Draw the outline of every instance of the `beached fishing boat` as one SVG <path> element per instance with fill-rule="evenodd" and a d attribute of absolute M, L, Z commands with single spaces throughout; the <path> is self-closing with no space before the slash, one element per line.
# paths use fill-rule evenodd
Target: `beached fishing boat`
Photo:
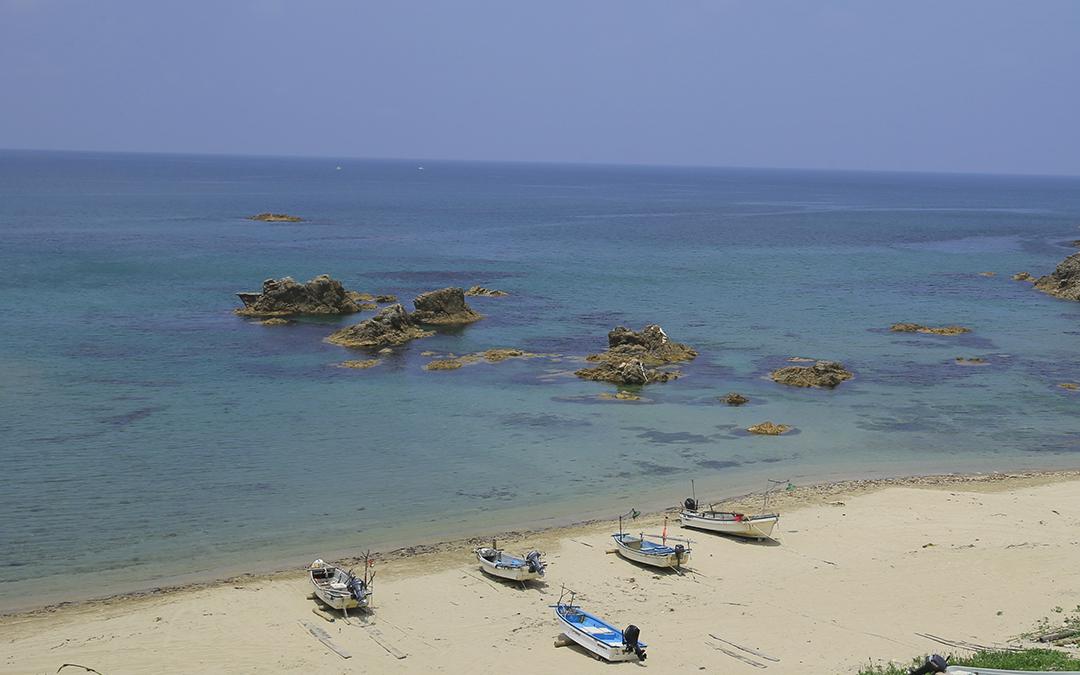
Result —
<path fill-rule="evenodd" d="M 638 640 L 641 631 L 634 625 L 629 625 L 625 630 L 620 630 L 603 620 L 573 604 L 573 593 L 568 602 L 563 602 L 562 596 L 557 604 L 552 606 L 563 628 L 563 635 L 597 656 L 610 662 L 635 660 L 646 660 L 646 644 Z"/>
<path fill-rule="evenodd" d="M 370 558 L 365 564 L 365 574 L 363 578 L 354 575 L 350 572 L 317 559 L 308 568 L 315 595 L 324 603 L 333 609 L 344 610 L 368 607 L 373 592 L 370 585 L 375 574 L 368 575 L 366 570 L 370 568 Z"/>
<path fill-rule="evenodd" d="M 523 559 L 506 553 L 492 542 L 492 547 L 480 547 L 474 550 L 482 571 L 493 576 L 509 580 L 521 582 L 540 579 L 544 573 L 545 565 L 542 560 L 540 552 L 534 550 L 527 553 Z"/>
<path fill-rule="evenodd" d="M 737 512 L 714 510 L 710 508 L 702 509 L 695 499 L 687 498 L 680 513 L 681 524 L 685 527 L 710 531 L 735 536 L 762 539 L 771 539 L 773 530 L 779 519 L 779 514 L 767 514 L 749 515 Z"/>
<path fill-rule="evenodd" d="M 620 533 L 611 535 L 616 545 L 616 552 L 623 557 L 634 562 L 664 568 L 679 568 L 687 564 L 690 558 L 691 548 L 682 544 L 677 544 L 673 547 L 667 545 L 665 541 L 658 542 L 649 540 L 648 537 L 663 539 L 656 535 Z"/>

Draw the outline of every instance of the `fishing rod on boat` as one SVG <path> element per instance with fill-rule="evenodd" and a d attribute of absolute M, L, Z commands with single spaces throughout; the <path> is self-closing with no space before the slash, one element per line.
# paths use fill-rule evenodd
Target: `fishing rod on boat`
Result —
<path fill-rule="evenodd" d="M 620 514 L 618 517 L 619 523 L 619 533 L 620 535 L 624 534 L 623 525 L 623 518 L 626 517 L 630 518 L 632 520 L 636 519 L 641 513 L 635 509 L 637 508 L 631 508 L 628 512 L 624 514 Z"/>

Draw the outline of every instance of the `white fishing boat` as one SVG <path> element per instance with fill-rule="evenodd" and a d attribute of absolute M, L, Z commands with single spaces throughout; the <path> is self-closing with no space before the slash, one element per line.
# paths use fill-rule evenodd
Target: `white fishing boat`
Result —
<path fill-rule="evenodd" d="M 771 539 L 773 530 L 779 519 L 779 514 L 770 514 L 748 515 L 740 512 L 720 511 L 709 508 L 701 509 L 695 499 L 689 498 L 684 501 L 684 507 L 680 513 L 681 524 L 685 527 L 710 531 L 733 536 L 761 539 Z"/>
<path fill-rule="evenodd" d="M 309 573 L 316 597 L 331 608 L 346 611 L 350 609 L 369 607 L 372 592 L 371 585 L 375 573 L 367 574 L 371 562 L 369 557 L 365 563 L 365 574 L 363 578 L 356 576 L 349 571 L 327 563 L 320 559 L 315 560 L 308 568 Z"/>
<path fill-rule="evenodd" d="M 641 631 L 634 625 L 629 625 L 625 630 L 620 630 L 603 620 L 573 604 L 573 593 L 569 602 L 564 603 L 562 596 L 557 604 L 552 606 L 567 638 L 599 657 L 610 662 L 637 660 L 642 661 L 646 658 L 646 644 L 638 640 Z"/>
<path fill-rule="evenodd" d="M 624 532 L 612 535 L 616 548 L 617 553 L 623 557 L 634 562 L 657 567 L 677 569 L 687 564 L 690 558 L 691 549 L 683 544 L 669 546 L 663 537 L 656 535 L 635 535 Z M 650 540 L 649 537 L 662 540 L 659 542 Z"/>
<path fill-rule="evenodd" d="M 521 582 L 539 580 L 544 574 L 545 564 L 542 560 L 542 554 L 538 551 L 529 551 L 523 558 L 511 555 L 496 547 L 493 541 L 491 547 L 480 547 L 474 550 L 482 571 L 493 576 L 508 580 Z"/>

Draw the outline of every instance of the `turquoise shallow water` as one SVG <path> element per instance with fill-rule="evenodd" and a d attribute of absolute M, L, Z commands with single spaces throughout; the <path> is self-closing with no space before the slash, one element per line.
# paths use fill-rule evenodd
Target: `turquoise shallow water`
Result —
<path fill-rule="evenodd" d="M 1080 379 L 1080 305 L 1048 298 L 1008 278 L 1016 270 L 1045 273 L 1073 250 L 1067 242 L 1080 237 L 1080 179 L 494 164 L 378 161 L 0 152 L 0 468 L 0 608 L 79 598 L 237 570 L 268 567 L 341 551 L 481 533 L 522 524 L 560 522 L 680 499 L 690 478 L 719 494 L 761 489 L 765 480 L 1078 465 L 1080 396 L 1055 385 Z M 479 284 L 508 290 L 511 297 L 471 299 L 484 321 L 408 345 L 371 371 L 343 370 L 333 364 L 361 356 L 321 340 L 358 316 L 268 328 L 232 315 L 237 290 L 255 289 L 269 275 L 305 279 L 327 272 L 356 290 L 412 296 L 441 286 Z M 581 356 L 602 348 L 609 328 L 651 322 L 702 353 L 677 382 L 647 387 L 643 404 L 599 402 L 595 395 L 614 388 L 568 376 Z M 763 378 L 790 355 L 838 359 L 857 374 L 834 392 L 786 389 Z M 427 373 L 422 350 L 461 353 L 510 346 L 564 356 Z M 894 321 L 965 324 L 973 334 L 951 338 L 888 333 Z M 796 426 L 799 433 L 778 438 L 750 437 L 738 429 L 767 419 Z M 42 559 L 56 571 L 51 598 L 26 582 Z M 297 213 L 308 223 L 256 224 L 243 216 L 267 210 Z M 748 394 L 753 404 L 729 409 L 714 398 L 732 389 Z M 987 358 L 986 367 L 956 366 L 956 356 Z"/>

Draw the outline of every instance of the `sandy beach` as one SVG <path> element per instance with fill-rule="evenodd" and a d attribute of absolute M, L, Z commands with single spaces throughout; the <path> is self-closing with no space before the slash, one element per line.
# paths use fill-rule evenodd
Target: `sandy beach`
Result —
<path fill-rule="evenodd" d="M 579 604 L 619 625 L 636 623 L 649 646 L 649 659 L 638 666 L 661 672 L 784 673 L 847 672 L 872 660 L 907 659 L 916 654 L 948 649 L 918 633 L 988 645 L 1005 644 L 1059 607 L 1070 609 L 1080 603 L 1080 471 L 854 481 L 802 488 L 776 496 L 772 504 L 783 513 L 775 545 L 751 543 L 685 530 L 671 522 L 668 534 L 693 539 L 692 571 L 683 576 L 638 567 L 609 552 L 612 523 L 595 523 L 544 531 L 499 543 L 512 550 L 536 547 L 545 551 L 550 564 L 546 582 L 526 589 L 485 578 L 472 560 L 468 542 L 442 544 L 416 555 L 386 554 L 377 561 L 375 608 L 371 615 L 330 623 L 315 614 L 306 575 L 298 570 L 155 593 L 43 609 L 0 618 L 5 653 L 0 673 L 51 673 L 64 663 L 79 663 L 105 673 L 258 672 L 462 672 L 504 669 L 527 673 L 592 672 L 603 666 L 577 647 L 555 648 L 552 640 L 559 631 L 548 605 L 556 601 L 563 585 L 576 590 Z M 660 531 L 663 514 L 638 518 L 633 530 Z M 310 634 L 307 625 L 326 631 L 333 645 L 351 656 L 344 659 Z M 747 497 L 743 506 L 758 506 L 759 498 Z"/>

